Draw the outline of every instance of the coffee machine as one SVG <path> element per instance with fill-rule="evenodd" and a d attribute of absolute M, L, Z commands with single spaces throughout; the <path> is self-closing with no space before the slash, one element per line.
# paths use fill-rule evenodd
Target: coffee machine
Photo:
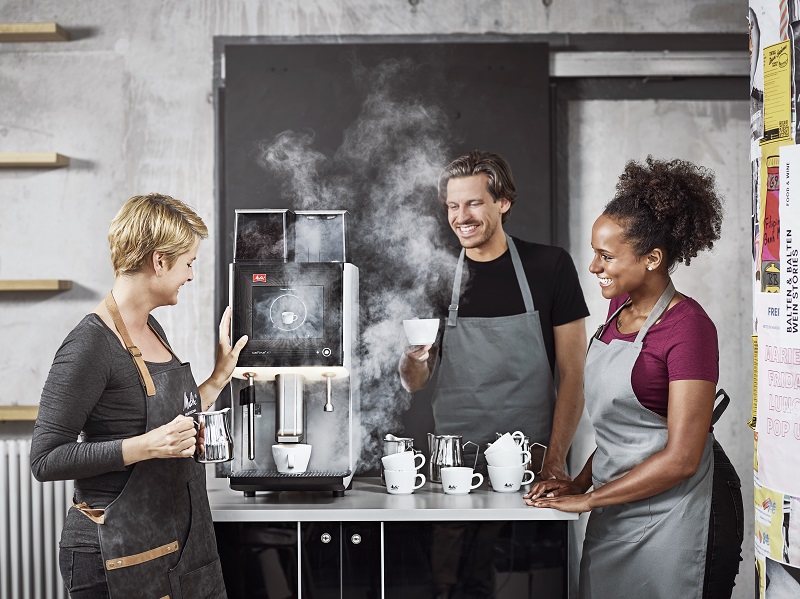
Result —
<path fill-rule="evenodd" d="M 351 483 L 360 453 L 360 409 L 357 361 L 359 306 L 358 268 L 349 262 L 347 235 L 349 214 L 344 210 L 302 211 L 264 209 L 236 211 L 233 263 L 229 266 L 230 298 L 232 309 L 232 340 L 248 334 L 248 341 L 241 353 L 231 382 L 233 413 L 234 458 L 229 475 L 231 488 L 252 497 L 256 491 L 329 490 L 336 496 L 342 496 Z M 279 472 L 272 450 L 273 444 L 311 444 L 310 461 L 302 473 Z"/>

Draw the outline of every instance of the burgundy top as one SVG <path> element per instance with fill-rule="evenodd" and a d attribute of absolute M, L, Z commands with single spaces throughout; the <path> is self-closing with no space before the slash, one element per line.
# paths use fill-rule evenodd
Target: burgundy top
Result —
<path fill-rule="evenodd" d="M 688 297 L 667 310 L 660 322 L 653 325 L 645 337 L 641 353 L 635 362 L 631 378 L 634 393 L 643 406 L 663 416 L 667 416 L 669 382 L 680 380 L 702 380 L 717 383 L 719 375 L 719 356 L 717 332 L 714 324 L 700 305 L 694 300 Z M 622 334 L 616 329 L 616 317 L 607 327 L 600 338 L 605 344 L 616 338 L 632 343 L 638 333 Z M 611 299 L 608 316 L 612 315 L 628 298 L 627 294 Z"/>

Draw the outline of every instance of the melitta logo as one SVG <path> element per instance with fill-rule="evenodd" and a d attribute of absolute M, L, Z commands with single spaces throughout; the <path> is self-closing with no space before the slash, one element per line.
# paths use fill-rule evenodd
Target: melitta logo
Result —
<path fill-rule="evenodd" d="M 267 274 L 264 273 L 260 274 L 253 274 L 252 277 L 252 282 L 255 283 L 259 282 L 264 283 L 266 283 L 266 275 Z"/>
<path fill-rule="evenodd" d="M 505 488 L 509 488 L 513 487 L 513 484 L 511 483 L 505 483 L 504 486 Z"/>
<path fill-rule="evenodd" d="M 391 487 L 391 489 L 396 490 L 400 489 L 399 488 L 399 486 L 395 484 L 392 484 Z"/>
<path fill-rule="evenodd" d="M 451 490 L 455 490 L 457 489 L 457 485 L 450 484 L 449 486 L 448 484 L 448 489 Z"/>
<path fill-rule="evenodd" d="M 183 412 L 185 416 L 189 416 L 197 412 L 198 400 L 197 396 L 192 392 L 184 393 L 184 410 Z"/>

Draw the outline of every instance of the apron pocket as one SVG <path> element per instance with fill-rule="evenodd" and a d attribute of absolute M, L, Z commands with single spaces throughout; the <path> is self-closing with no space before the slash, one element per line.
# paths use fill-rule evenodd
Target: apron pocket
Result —
<path fill-rule="evenodd" d="M 586 535 L 605 540 L 635 543 L 641 540 L 652 520 L 652 515 L 650 509 L 650 498 L 632 502 L 593 509 L 587 523 Z"/>
<path fill-rule="evenodd" d="M 190 572 L 180 575 L 179 580 L 181 596 L 185 599 L 227 599 L 219 556 L 214 561 L 202 567 Z"/>
<path fill-rule="evenodd" d="M 210 508 L 208 501 L 205 480 L 205 471 L 187 482 L 189 498 L 189 531 L 179 561 L 169 574 L 170 583 L 174 591 L 174 596 L 186 599 L 217 599 L 226 597 L 225 587 L 217 548 Z"/>

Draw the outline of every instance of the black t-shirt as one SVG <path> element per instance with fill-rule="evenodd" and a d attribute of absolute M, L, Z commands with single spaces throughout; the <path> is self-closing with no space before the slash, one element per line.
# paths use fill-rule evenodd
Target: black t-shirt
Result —
<path fill-rule="evenodd" d="M 589 315 L 575 267 L 570 255 L 563 248 L 514 239 L 531 292 L 535 308 L 539 313 L 544 342 L 552 371 L 555 367 L 555 347 L 553 327 L 565 324 Z M 459 317 L 498 317 L 525 313 L 525 307 L 509 251 L 489 262 L 477 262 L 465 257 L 465 267 L 458 313 Z"/>

